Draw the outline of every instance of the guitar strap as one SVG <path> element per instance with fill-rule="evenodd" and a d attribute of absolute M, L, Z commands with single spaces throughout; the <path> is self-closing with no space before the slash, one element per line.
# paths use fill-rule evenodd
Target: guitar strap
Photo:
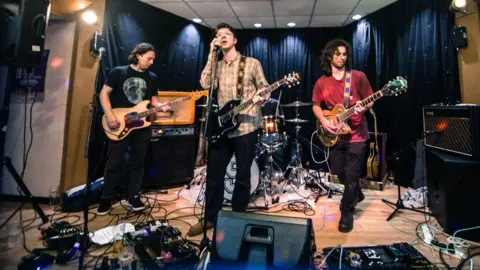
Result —
<path fill-rule="evenodd" d="M 350 96 L 351 78 L 351 71 L 349 70 L 347 71 L 346 72 L 345 90 L 344 93 L 344 104 L 343 104 L 345 108 L 348 108 L 349 106 L 350 100 Z"/>
<path fill-rule="evenodd" d="M 241 100 L 243 95 L 243 81 L 245 73 L 244 71 L 246 62 L 246 57 L 243 55 L 241 55 L 241 57 L 239 65 L 237 81 L 237 99 Z"/>

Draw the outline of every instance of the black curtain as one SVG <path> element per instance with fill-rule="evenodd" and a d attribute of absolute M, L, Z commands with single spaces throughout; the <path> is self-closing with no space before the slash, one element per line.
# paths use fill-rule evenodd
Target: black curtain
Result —
<path fill-rule="evenodd" d="M 301 83 L 297 87 L 280 89 L 271 95 L 276 99 L 282 93 L 280 102 L 284 104 L 298 100 L 307 102 L 311 101 L 313 86 L 317 79 L 323 74 L 320 67 L 320 53 L 325 43 L 334 38 L 343 38 L 351 42 L 353 51 L 353 67 L 366 73 L 374 89 L 379 89 L 395 76 L 407 77 L 409 90 L 398 97 L 386 97 L 378 101 L 374 107 L 378 120 L 379 131 L 388 133 L 387 150 L 388 156 L 398 152 L 405 153 L 404 147 L 420 137 L 422 129 L 422 105 L 442 102 L 454 102 L 460 99 L 459 80 L 456 50 L 452 43 L 452 30 L 454 26 L 454 14 L 447 10 L 451 0 L 401 0 L 366 17 L 360 21 L 343 28 L 237 30 L 237 48 L 241 53 L 258 59 L 262 64 L 267 79 L 271 84 L 293 70 L 300 73 Z M 200 88 L 199 81 L 201 72 L 205 64 L 212 35 L 212 30 L 136 0 L 107 0 L 103 33 L 105 37 L 107 53 L 102 64 L 96 89 L 101 90 L 105 76 L 114 66 L 127 64 L 127 55 L 135 45 L 141 42 L 148 42 L 154 45 L 159 52 L 152 71 L 156 73 L 162 90 L 188 91 Z M 299 117 L 312 122 L 302 125 L 302 135 L 309 139 L 315 128 L 315 119 L 310 107 L 302 107 Z M 91 152 L 91 159 L 98 159 L 105 139 L 103 132 L 97 132 L 95 150 Z M 295 118 L 294 110 L 283 108 L 286 118 Z M 99 169 L 96 175 L 103 176 L 103 169 Z M 372 120 L 369 116 L 369 127 L 373 130 Z M 94 161 L 90 167 L 95 167 L 98 162 Z M 303 148 L 309 157 L 309 149 Z M 102 130 L 97 123 L 94 128 Z M 101 117 L 101 107 L 97 117 Z M 408 168 L 413 173 L 413 165 Z"/>
<path fill-rule="evenodd" d="M 448 10 L 451 0 L 431 0 L 427 1 L 403 0 L 395 3 L 346 28 L 353 51 L 353 67 L 366 73 L 374 89 L 379 89 L 390 80 L 397 76 L 406 77 L 409 86 L 407 92 L 397 97 L 386 97 L 376 102 L 374 107 L 377 117 L 379 132 L 384 132 L 388 134 L 387 148 L 388 157 L 396 162 L 390 163 L 390 167 L 396 171 L 400 183 L 404 185 L 410 185 L 413 178 L 415 152 L 414 143 L 421 138 L 423 129 L 422 106 L 437 103 L 454 103 L 460 100 L 459 74 L 456 49 L 453 45 L 452 31 L 455 26 L 454 22 L 455 14 Z M 373 132 L 372 117 L 369 122 L 370 130 Z"/>

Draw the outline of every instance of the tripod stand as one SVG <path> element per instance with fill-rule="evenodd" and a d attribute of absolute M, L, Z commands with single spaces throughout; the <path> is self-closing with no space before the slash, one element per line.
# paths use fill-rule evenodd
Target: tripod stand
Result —
<path fill-rule="evenodd" d="M 28 201 L 32 206 L 35 211 L 40 217 L 42 221 L 42 224 L 46 224 L 49 220 L 32 195 L 28 188 L 23 181 L 13 166 L 9 157 L 5 157 L 4 160 L 4 164 L 24 194 Z M 24 201 L 10 216 L 0 227 L 0 230 L 4 227 L 9 220 L 13 218 L 18 211 L 28 202 Z"/>
<path fill-rule="evenodd" d="M 397 203 L 394 203 L 384 199 L 382 199 L 382 202 L 395 207 L 394 211 L 392 212 L 386 220 L 389 221 L 401 210 L 408 210 L 427 215 L 432 215 L 432 213 L 427 212 L 418 210 L 413 208 L 408 208 L 404 206 L 401 196 L 400 184 L 397 181 L 397 194 L 398 198 L 396 202 Z M 400 151 L 393 154 L 393 158 L 394 156 L 397 163 L 399 159 L 399 154 L 403 152 L 409 147 L 413 144 L 411 143 L 401 149 Z M 421 139 L 423 139 L 423 135 Z M 392 158 L 391 156 L 390 159 Z"/>

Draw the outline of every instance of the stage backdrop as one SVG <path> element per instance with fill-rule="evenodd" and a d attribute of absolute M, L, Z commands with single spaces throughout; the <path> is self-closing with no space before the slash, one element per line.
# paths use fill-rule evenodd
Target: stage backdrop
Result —
<path fill-rule="evenodd" d="M 238 41 L 237 48 L 243 54 L 257 58 L 262 64 L 267 79 L 271 84 L 293 70 L 301 74 L 301 84 L 291 89 L 283 88 L 281 100 L 282 104 L 297 100 L 311 102 L 313 85 L 322 74 L 319 58 L 323 47 L 332 38 L 345 38 L 353 44 L 353 67 L 366 73 L 375 91 L 381 88 L 387 81 L 396 76 L 405 76 L 409 82 L 409 91 L 399 97 L 387 97 L 375 104 L 380 132 L 388 132 L 388 155 L 397 152 L 421 135 L 421 108 L 423 104 L 460 100 L 456 51 L 452 45 L 453 14 L 448 11 L 449 0 L 418 1 L 414 0 L 401 0 L 345 28 L 237 30 Z M 99 92 L 107 73 L 115 66 L 127 64 L 127 56 L 135 45 L 142 42 L 148 42 L 154 45 L 159 53 L 152 70 L 158 77 L 161 90 L 189 91 L 200 88 L 199 82 L 200 74 L 205 64 L 213 30 L 135 0 L 107 0 L 103 33 L 105 37 L 107 53 L 102 65 L 97 88 Z M 312 120 L 309 124 L 302 125 L 302 135 L 309 138 L 315 127 L 314 117 L 310 107 L 303 107 L 300 111 L 300 118 Z M 97 133 L 91 153 L 93 164 L 96 168 L 105 137 L 96 123 Z M 291 109 L 283 109 L 287 118 L 293 118 L 295 112 Z M 101 164 L 95 175 L 103 176 L 103 168 Z M 272 96 L 278 99 L 280 91 L 276 91 Z M 369 116 L 370 126 L 373 130 L 372 120 Z"/>

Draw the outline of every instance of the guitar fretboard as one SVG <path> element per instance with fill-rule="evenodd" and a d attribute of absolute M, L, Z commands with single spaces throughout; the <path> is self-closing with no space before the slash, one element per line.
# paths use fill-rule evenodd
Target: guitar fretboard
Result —
<path fill-rule="evenodd" d="M 225 118 L 226 117 L 230 117 L 237 114 L 248 107 L 253 104 L 253 100 L 251 99 L 247 101 L 234 108 L 233 110 L 221 116 L 221 117 Z M 285 79 L 281 79 L 267 87 L 265 90 L 260 93 L 260 96 L 264 97 L 265 96 L 269 93 L 273 91 L 282 85 L 285 84 L 286 80 Z"/>
<path fill-rule="evenodd" d="M 365 99 L 361 101 L 360 106 L 364 107 L 365 106 L 377 100 L 383 96 L 382 93 L 382 91 L 378 91 L 373 94 Z M 355 105 L 344 112 L 339 115 L 338 114 L 338 119 L 343 122 L 347 120 L 354 114 L 355 110 Z"/>
<path fill-rule="evenodd" d="M 188 100 L 192 98 L 192 96 L 187 96 L 185 97 L 184 97 L 177 99 L 164 103 L 163 103 L 158 106 L 152 108 L 146 111 L 142 112 L 138 114 L 139 118 L 142 118 L 153 114 L 161 110 L 162 107 L 167 105 L 169 106 L 174 105 L 183 101 L 184 101 Z"/>

